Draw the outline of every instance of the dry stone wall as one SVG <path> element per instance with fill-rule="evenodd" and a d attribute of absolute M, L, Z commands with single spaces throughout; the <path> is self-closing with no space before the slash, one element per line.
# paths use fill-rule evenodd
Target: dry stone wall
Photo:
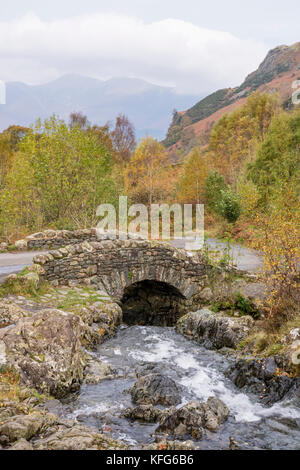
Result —
<path fill-rule="evenodd" d="M 85 241 L 97 241 L 96 233 L 96 229 L 82 229 L 74 231 L 62 230 L 47 230 L 43 232 L 39 232 L 28 236 L 24 239 L 20 240 L 15 243 L 16 248 L 22 250 L 39 250 L 41 251 L 53 249 L 57 249 L 66 245 L 72 244 L 76 244 L 81 243 Z"/>

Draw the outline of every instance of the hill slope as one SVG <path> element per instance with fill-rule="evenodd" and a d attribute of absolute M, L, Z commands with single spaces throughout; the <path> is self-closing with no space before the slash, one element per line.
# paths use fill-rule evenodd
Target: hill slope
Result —
<path fill-rule="evenodd" d="M 160 139 L 165 135 L 174 106 L 183 107 L 190 106 L 198 97 L 186 95 L 178 95 L 170 88 L 153 85 L 143 80 L 128 78 L 114 78 L 106 81 L 75 75 L 66 75 L 54 81 L 42 85 L 32 86 L 17 82 L 7 83 L 7 104 L 0 106 L 0 129 L 4 129 L 13 124 L 17 124 L 27 126 L 35 122 L 37 118 L 45 118 L 54 113 L 66 120 L 72 111 L 82 111 L 92 123 L 101 125 L 110 120 L 114 120 L 119 113 L 125 113 L 135 125 L 138 137 L 148 134 Z"/>
<path fill-rule="evenodd" d="M 256 71 L 247 76 L 242 85 L 233 89 L 225 89 L 219 90 L 200 101 L 186 111 L 174 114 L 173 119 L 164 142 L 165 146 L 168 147 L 171 153 L 179 149 L 186 151 L 189 149 L 188 140 L 206 142 L 211 129 L 214 123 L 224 114 L 231 111 L 244 103 L 248 95 L 257 90 L 261 92 L 278 93 L 285 107 L 291 106 L 292 85 L 293 81 L 300 79 L 300 42 L 290 46 L 280 46 L 270 51 L 264 60 Z"/>

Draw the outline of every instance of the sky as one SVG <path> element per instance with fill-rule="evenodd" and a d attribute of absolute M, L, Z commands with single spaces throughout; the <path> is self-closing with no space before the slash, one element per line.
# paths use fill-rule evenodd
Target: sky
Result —
<path fill-rule="evenodd" d="M 45 83 L 68 73 L 80 74 L 102 79 L 124 76 L 142 78 L 153 83 L 174 87 L 178 93 L 202 95 L 220 88 L 240 85 L 248 73 L 256 69 L 270 49 L 282 44 L 290 45 L 300 40 L 299 24 L 300 0 L 254 0 L 246 3 L 239 0 L 106 0 L 54 0 L 47 2 L 32 0 L 12 0 L 1 5 L 0 24 L 0 79 L 6 81 L 21 81 L 31 84 Z"/>

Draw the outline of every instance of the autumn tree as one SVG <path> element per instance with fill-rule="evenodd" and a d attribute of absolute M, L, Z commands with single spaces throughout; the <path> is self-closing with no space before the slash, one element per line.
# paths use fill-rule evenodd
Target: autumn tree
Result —
<path fill-rule="evenodd" d="M 205 183 L 208 173 L 207 162 L 201 150 L 196 147 L 190 153 L 185 163 L 184 162 L 183 172 L 177 184 L 177 197 L 179 202 L 184 203 L 203 203 L 205 198 Z"/>
<path fill-rule="evenodd" d="M 111 136 L 114 148 L 118 158 L 122 163 L 128 163 L 133 152 L 136 146 L 135 133 L 134 127 L 126 115 L 120 114 L 116 119 L 115 127 L 111 133 Z"/>
<path fill-rule="evenodd" d="M 134 202 L 148 204 L 157 203 L 169 197 L 174 181 L 174 175 L 175 171 L 172 166 L 172 163 L 163 145 L 153 138 L 149 137 L 142 139 L 126 168 L 125 173 L 125 183 L 129 195 Z"/>
<path fill-rule="evenodd" d="M 225 114 L 216 124 L 211 132 L 210 141 L 208 149 L 208 158 L 210 159 L 212 167 L 225 177 L 226 182 L 236 187 L 239 176 L 245 172 L 247 165 L 255 160 L 257 147 L 263 140 L 270 125 L 273 116 L 277 113 L 279 108 L 277 97 L 264 94 L 254 93 L 248 98 L 246 104 L 229 114 Z"/>
<path fill-rule="evenodd" d="M 81 112 L 72 112 L 70 115 L 69 121 L 69 125 L 71 128 L 78 127 L 83 130 L 87 130 L 89 126 L 89 122 L 87 116 L 85 115 Z"/>
<path fill-rule="evenodd" d="M 283 323 L 299 313 L 300 291 L 299 279 L 300 271 L 300 209 L 299 200 L 295 195 L 292 186 L 285 182 L 278 190 L 274 191 L 272 205 L 268 211 L 257 211 L 254 218 L 254 230 L 252 246 L 263 254 L 263 265 L 259 274 L 261 280 L 265 286 L 265 299 L 263 305 L 266 311 L 266 328 L 276 331 Z"/>

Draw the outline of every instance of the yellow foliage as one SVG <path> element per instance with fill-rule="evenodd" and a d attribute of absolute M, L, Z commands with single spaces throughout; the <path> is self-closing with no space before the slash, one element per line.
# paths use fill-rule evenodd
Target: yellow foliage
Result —
<path fill-rule="evenodd" d="M 128 194 L 134 202 L 147 204 L 151 205 L 152 203 L 167 199 L 171 192 L 175 182 L 176 171 L 173 167 L 169 156 L 164 147 L 156 139 L 149 137 L 142 139 L 125 170 L 125 183 Z"/>
<path fill-rule="evenodd" d="M 261 273 L 261 278 L 266 286 L 266 307 L 269 321 L 269 325 L 276 327 L 297 313 L 299 313 L 299 274 L 300 252 L 300 210 L 298 201 L 293 203 L 293 199 L 289 197 L 290 189 L 284 187 L 280 197 L 273 206 L 271 211 L 267 214 L 258 214 L 255 219 L 255 226 L 258 230 L 258 234 L 253 241 L 253 247 L 263 253 L 264 261 Z"/>
<path fill-rule="evenodd" d="M 230 114 L 226 114 L 217 122 L 212 131 L 208 151 L 209 158 L 214 169 L 218 170 L 225 178 L 228 184 L 235 185 L 239 175 L 243 174 L 247 163 L 252 162 L 255 158 L 257 146 L 264 138 L 273 116 L 278 111 L 278 101 L 277 97 L 264 94 L 260 94 L 256 92 L 249 97 L 245 105 L 237 109 Z"/>
<path fill-rule="evenodd" d="M 204 203 L 204 197 L 205 181 L 208 175 L 207 161 L 203 155 L 202 150 L 196 147 L 190 153 L 184 166 L 183 173 L 178 182 L 177 193 L 177 197 L 179 202 L 184 203 Z"/>

